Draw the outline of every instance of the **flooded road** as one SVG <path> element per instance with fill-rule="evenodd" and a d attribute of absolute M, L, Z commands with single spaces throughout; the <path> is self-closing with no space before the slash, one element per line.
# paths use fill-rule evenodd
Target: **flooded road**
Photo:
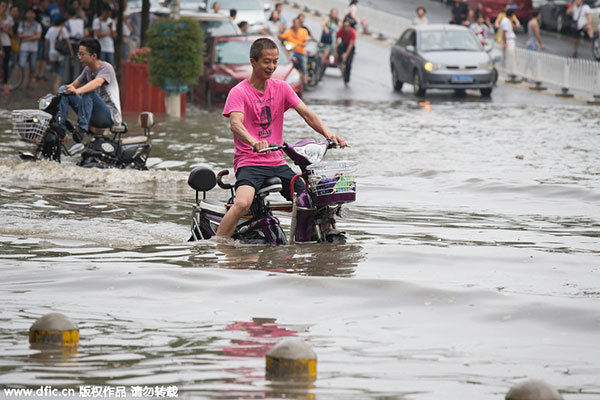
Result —
<path fill-rule="evenodd" d="M 211 242 L 187 244 L 194 192 L 186 185 L 187 173 L 197 164 L 207 164 L 217 170 L 229 167 L 233 156 L 228 123 L 216 110 L 188 109 L 188 118 L 178 122 L 161 117 L 153 130 L 150 171 L 83 170 L 74 161 L 28 163 L 16 156 L 28 146 L 15 140 L 10 130 L 8 105 L 2 105 L 0 128 L 0 245 L 1 249 L 0 316 L 0 387 L 77 387 L 81 385 L 176 386 L 180 397 L 193 399 L 282 398 L 317 399 L 502 399 L 510 386 L 527 378 L 543 379 L 560 389 L 566 399 L 597 399 L 600 395 L 600 349 L 596 338 L 600 327 L 600 168 L 599 108 L 566 104 L 517 105 L 490 102 L 438 100 L 430 104 L 408 99 L 376 102 L 307 100 L 333 132 L 342 134 L 353 147 L 328 153 L 329 159 L 351 159 L 359 162 L 357 201 L 351 204 L 351 215 L 339 224 L 352 237 L 345 245 L 294 245 L 275 248 L 224 245 Z M 283 337 L 302 337 L 318 353 L 318 380 L 310 387 L 279 385 L 264 379 L 264 353 Z M 81 340 L 77 353 L 50 355 L 28 348 L 27 330 L 38 317 L 52 311 L 64 313 L 79 323 Z M 287 112 L 286 137 L 291 142 L 314 135 L 294 112 Z M 228 195 L 214 191 L 208 197 L 225 200 Z M 281 215 L 287 231 L 290 216 Z"/>

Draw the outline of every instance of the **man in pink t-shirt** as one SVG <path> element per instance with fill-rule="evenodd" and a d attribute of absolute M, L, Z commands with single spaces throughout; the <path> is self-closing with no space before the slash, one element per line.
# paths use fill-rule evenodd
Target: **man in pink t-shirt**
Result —
<path fill-rule="evenodd" d="M 253 152 L 253 148 L 259 150 L 267 148 L 270 143 L 283 145 L 283 123 L 285 111 L 292 108 L 317 132 L 345 147 L 346 143 L 342 137 L 332 134 L 315 113 L 305 105 L 286 82 L 270 79 L 277 66 L 279 55 L 277 43 L 267 38 L 260 38 L 253 42 L 250 51 L 250 60 L 252 67 L 251 77 L 241 82 L 230 91 L 222 114 L 230 119 L 230 126 L 234 136 L 234 168 L 236 176 L 236 194 L 234 204 L 224 217 L 217 230 L 217 236 L 230 236 L 234 233 L 238 220 L 250 209 L 256 190 L 261 187 L 264 180 L 270 177 L 279 177 L 283 184 L 282 194 L 289 198 L 291 180 L 295 174 L 285 161 L 282 150 L 263 153 Z M 295 186 L 295 192 L 304 190 L 303 183 L 297 180 Z"/>

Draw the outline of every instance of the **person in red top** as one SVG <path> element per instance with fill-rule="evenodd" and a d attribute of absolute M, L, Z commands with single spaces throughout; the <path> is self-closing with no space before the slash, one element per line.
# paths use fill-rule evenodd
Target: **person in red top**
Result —
<path fill-rule="evenodd" d="M 351 26 L 349 18 L 344 19 L 342 29 L 337 30 L 334 52 L 337 56 L 338 62 L 342 65 L 344 84 L 347 86 L 350 79 L 350 75 L 351 67 L 355 50 L 356 34 L 355 30 Z"/>

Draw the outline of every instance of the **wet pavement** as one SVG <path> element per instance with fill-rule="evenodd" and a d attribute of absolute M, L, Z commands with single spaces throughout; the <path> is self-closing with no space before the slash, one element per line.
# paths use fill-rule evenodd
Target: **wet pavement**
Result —
<path fill-rule="evenodd" d="M 390 48 L 361 37 L 350 86 L 345 88 L 336 70 L 328 71 L 325 80 L 303 98 L 333 131 L 344 136 L 352 148 L 328 153 L 328 158 L 357 160 L 357 200 L 339 226 L 351 237 L 346 244 L 313 244 L 270 247 L 187 242 L 194 192 L 185 184 L 189 170 L 202 163 L 217 170 L 230 167 L 233 153 L 230 129 L 219 108 L 205 110 L 190 105 L 186 119 L 178 120 L 159 116 L 153 129 L 150 171 L 82 169 L 76 166 L 77 157 L 61 163 L 20 161 L 17 153 L 29 148 L 11 132 L 10 109 L 36 107 L 33 101 L 44 89 L 0 99 L 0 304 L 1 387 L 38 387 L 77 388 L 90 385 L 120 387 L 177 387 L 180 399 L 428 399 L 457 398 L 488 400 L 502 398 L 511 386 L 528 378 L 543 379 L 559 389 L 566 400 L 591 400 L 600 397 L 600 352 L 598 347 L 600 266 L 600 168 L 598 124 L 600 109 L 499 83 L 490 99 L 481 99 L 475 92 L 456 98 L 452 92 L 432 91 L 425 100 L 393 91 L 385 57 Z M 301 338 L 312 346 L 318 357 L 317 380 L 309 385 L 282 384 L 265 379 L 265 352 L 285 337 Z M 75 352 L 49 353 L 28 348 L 27 330 L 38 317 L 52 311 L 65 313 L 80 325 L 80 344 Z M 285 136 L 291 142 L 315 135 L 293 111 L 286 113 Z M 225 200 L 229 194 L 213 190 L 208 197 Z M 289 230 L 290 215 L 281 214 L 284 230 Z M 134 127 L 136 115 L 128 114 L 125 119 Z"/>

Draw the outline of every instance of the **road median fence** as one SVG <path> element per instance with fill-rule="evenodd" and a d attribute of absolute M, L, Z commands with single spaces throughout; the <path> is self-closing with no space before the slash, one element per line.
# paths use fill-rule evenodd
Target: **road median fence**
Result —
<path fill-rule="evenodd" d="M 508 75 L 508 82 L 518 82 L 523 78 L 533 83 L 531 90 L 544 90 L 548 84 L 561 89 L 557 96 L 572 97 L 571 91 L 581 91 L 592 94 L 592 98 L 587 102 L 591 104 L 600 104 L 600 62 L 583 59 L 565 57 L 521 48 L 517 48 L 512 51 L 505 51 L 504 60 L 498 66 L 498 70 Z"/>

